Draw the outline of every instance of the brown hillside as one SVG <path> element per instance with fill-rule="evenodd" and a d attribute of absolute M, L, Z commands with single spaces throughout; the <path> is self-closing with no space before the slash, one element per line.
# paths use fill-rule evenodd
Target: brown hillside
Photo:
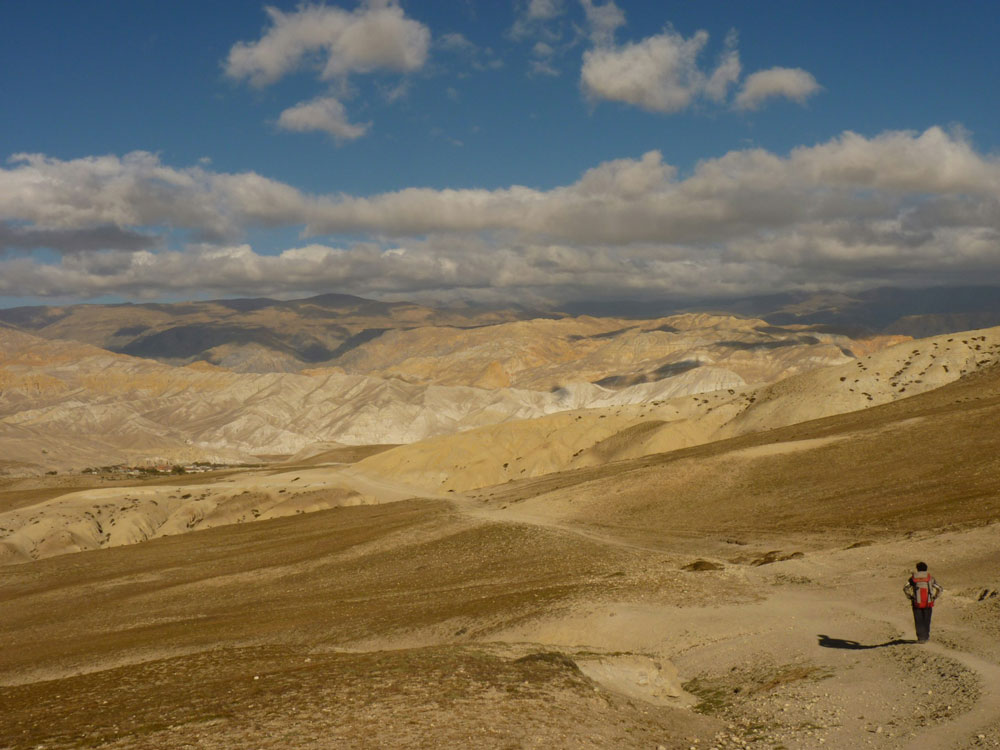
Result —
<path fill-rule="evenodd" d="M 1000 377 L 1000 368 L 994 366 L 937 390 L 881 406 L 691 448 L 585 470 L 573 471 L 481 492 L 490 503 L 557 520 L 608 528 L 626 537 L 651 542 L 675 536 L 705 535 L 719 539 L 792 533 L 847 536 L 884 531 L 915 533 L 1000 521 Z"/>

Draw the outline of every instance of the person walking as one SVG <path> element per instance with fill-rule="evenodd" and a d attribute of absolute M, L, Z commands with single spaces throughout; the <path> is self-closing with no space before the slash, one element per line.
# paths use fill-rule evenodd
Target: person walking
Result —
<path fill-rule="evenodd" d="M 935 602 L 943 589 L 929 573 L 927 564 L 923 562 L 917 562 L 916 570 L 909 579 L 903 590 L 911 602 L 914 619 L 917 643 L 925 643 L 929 639 L 931 619 Z"/>

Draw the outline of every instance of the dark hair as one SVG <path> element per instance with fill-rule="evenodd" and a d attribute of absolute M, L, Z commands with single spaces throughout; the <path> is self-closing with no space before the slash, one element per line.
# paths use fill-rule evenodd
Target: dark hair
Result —
<path fill-rule="evenodd" d="M 926 571 L 928 566 L 925 562 L 918 562 L 916 565 L 916 570 L 921 572 Z"/>

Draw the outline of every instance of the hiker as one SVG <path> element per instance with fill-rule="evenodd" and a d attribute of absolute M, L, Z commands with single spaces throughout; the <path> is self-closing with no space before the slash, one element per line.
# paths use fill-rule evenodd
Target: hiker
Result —
<path fill-rule="evenodd" d="M 918 562 L 914 573 L 909 579 L 903 590 L 911 601 L 917 639 L 917 643 L 925 643 L 929 639 L 931 618 L 935 601 L 943 589 L 929 573 L 927 564 L 923 562 Z"/>

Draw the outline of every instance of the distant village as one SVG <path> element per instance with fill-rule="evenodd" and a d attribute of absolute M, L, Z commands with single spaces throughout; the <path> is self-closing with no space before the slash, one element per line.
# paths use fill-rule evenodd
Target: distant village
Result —
<path fill-rule="evenodd" d="M 236 464 L 205 462 L 200 461 L 183 465 L 177 464 L 161 464 L 133 466 L 122 464 L 84 468 L 81 473 L 86 474 L 106 476 L 143 478 L 157 476 L 195 474 L 221 470 L 241 468 L 256 468 L 263 464 Z"/>

